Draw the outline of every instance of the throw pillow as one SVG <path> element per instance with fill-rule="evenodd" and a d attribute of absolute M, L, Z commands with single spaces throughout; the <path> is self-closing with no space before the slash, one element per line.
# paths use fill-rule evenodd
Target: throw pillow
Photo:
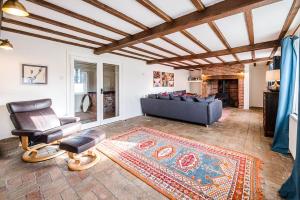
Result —
<path fill-rule="evenodd" d="M 170 100 L 170 96 L 168 94 L 166 95 L 162 93 L 160 94 L 158 94 L 158 99 L 166 100 Z"/>
<path fill-rule="evenodd" d="M 157 94 L 149 94 L 148 97 L 149 98 L 153 99 L 157 99 Z"/>

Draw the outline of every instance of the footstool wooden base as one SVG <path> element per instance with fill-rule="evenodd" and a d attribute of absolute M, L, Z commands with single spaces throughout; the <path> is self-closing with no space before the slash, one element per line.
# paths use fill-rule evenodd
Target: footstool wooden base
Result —
<path fill-rule="evenodd" d="M 95 165 L 100 160 L 100 156 L 99 154 L 94 148 L 98 143 L 104 139 L 105 139 L 105 134 L 99 131 L 93 130 L 87 130 L 89 131 L 82 132 L 80 135 L 65 139 L 60 144 L 60 149 L 64 150 L 68 152 L 69 160 L 68 165 L 69 169 L 75 171 L 79 171 L 87 169 Z M 83 162 L 84 157 L 89 158 L 88 162 Z"/>

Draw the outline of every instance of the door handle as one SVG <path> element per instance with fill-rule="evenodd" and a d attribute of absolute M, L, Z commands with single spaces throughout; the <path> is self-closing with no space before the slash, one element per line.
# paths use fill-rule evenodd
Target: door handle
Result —
<path fill-rule="evenodd" d="M 103 88 L 101 88 L 100 93 L 103 94 Z"/>

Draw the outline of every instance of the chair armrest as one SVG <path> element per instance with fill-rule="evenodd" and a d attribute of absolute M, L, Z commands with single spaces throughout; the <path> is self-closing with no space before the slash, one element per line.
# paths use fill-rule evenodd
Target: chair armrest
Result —
<path fill-rule="evenodd" d="M 43 133 L 42 131 L 34 130 L 12 130 L 12 135 L 19 136 L 29 136 L 29 137 L 33 136 L 37 136 L 42 134 Z"/>
<path fill-rule="evenodd" d="M 78 117 L 62 117 L 60 118 L 59 118 L 61 125 L 70 124 L 71 123 L 75 123 L 80 121 L 80 118 Z"/>

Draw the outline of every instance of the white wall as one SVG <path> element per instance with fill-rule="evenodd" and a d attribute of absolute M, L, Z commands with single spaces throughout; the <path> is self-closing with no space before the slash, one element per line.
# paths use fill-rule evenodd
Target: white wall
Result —
<path fill-rule="evenodd" d="M 250 96 L 249 94 L 250 103 L 249 101 L 250 107 L 263 107 L 263 93 L 267 88 L 267 84 L 265 80 L 266 71 L 268 70 L 268 67 L 265 62 L 261 63 L 258 63 L 255 67 L 254 65 L 250 65 L 249 77 L 250 79 Z"/>
<path fill-rule="evenodd" d="M 10 131 L 13 127 L 9 119 L 9 116 L 5 106 L 7 102 L 37 99 L 42 98 L 51 98 L 53 101 L 53 108 L 59 116 L 68 115 L 67 110 L 68 103 L 67 101 L 68 93 L 67 72 L 69 71 L 68 58 L 70 53 L 75 53 L 79 55 L 93 57 L 102 60 L 120 63 L 122 67 L 121 76 L 122 81 L 120 84 L 123 95 L 120 104 L 120 114 L 122 119 L 128 118 L 141 115 L 140 98 L 150 93 L 154 93 L 166 91 L 189 89 L 188 81 L 188 70 L 173 70 L 173 68 L 159 65 L 146 65 L 145 62 L 110 54 L 96 56 L 89 50 L 40 39 L 10 33 L 2 32 L 2 38 L 7 38 L 14 44 L 14 50 L 10 51 L 0 50 L 0 120 L 0 139 L 6 138 L 11 136 Z M 21 64 L 48 65 L 48 84 L 36 86 L 28 85 L 22 85 L 21 80 Z M 152 84 L 153 70 L 157 70 L 175 73 L 175 88 L 153 88 Z"/>

